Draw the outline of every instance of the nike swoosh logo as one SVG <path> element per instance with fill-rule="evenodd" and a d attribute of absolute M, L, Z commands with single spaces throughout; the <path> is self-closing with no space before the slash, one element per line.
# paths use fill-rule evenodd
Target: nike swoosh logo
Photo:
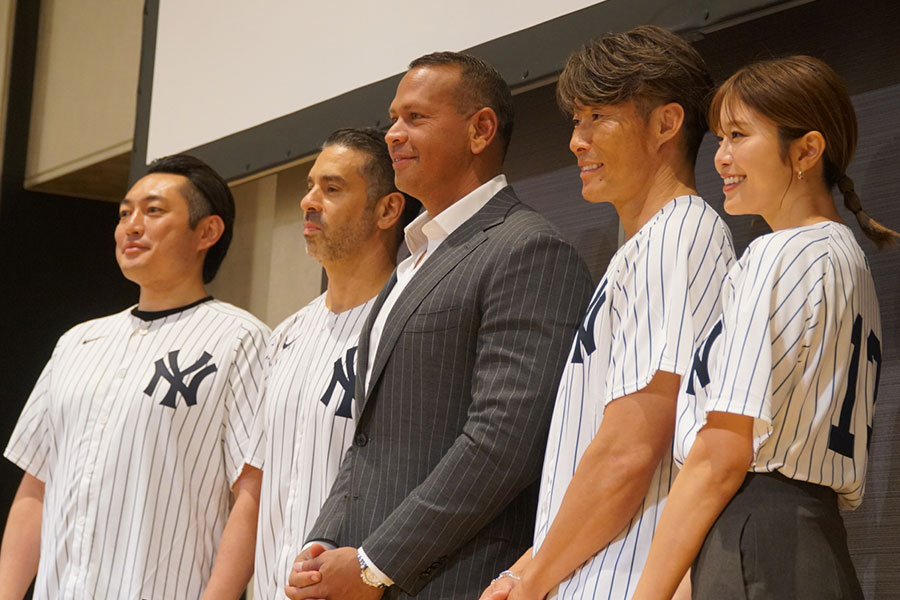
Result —
<path fill-rule="evenodd" d="M 297 338 L 295 338 L 290 341 L 290 342 L 285 341 L 284 343 L 283 341 L 282 349 L 285 350 L 296 341 Z"/>
<path fill-rule="evenodd" d="M 85 339 L 82 340 L 82 344 L 86 344 L 95 341 L 104 337 L 106 336 L 96 336 L 96 337 Z"/>

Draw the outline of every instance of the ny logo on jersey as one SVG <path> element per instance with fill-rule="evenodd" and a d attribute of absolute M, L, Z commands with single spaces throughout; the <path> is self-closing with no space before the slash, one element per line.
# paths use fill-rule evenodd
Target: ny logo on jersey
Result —
<path fill-rule="evenodd" d="M 606 291 L 607 281 L 605 278 L 601 283 L 599 288 L 592 299 L 583 323 L 579 327 L 576 332 L 575 345 L 572 356 L 571 363 L 576 364 L 583 364 L 584 360 L 583 349 L 585 354 L 589 356 L 596 350 L 596 344 L 594 338 L 594 327 L 597 316 L 606 299 Z"/>
<path fill-rule="evenodd" d="M 188 406 L 194 406 L 197 402 L 197 393 L 200 385 L 206 377 L 217 371 L 216 364 L 207 364 L 213 356 L 206 352 L 195 362 L 184 370 L 180 369 L 178 365 L 178 350 L 168 352 L 168 367 L 163 357 L 155 361 L 155 372 L 149 384 L 144 392 L 148 397 L 152 395 L 161 379 L 165 379 L 170 385 L 169 389 L 160 404 L 174 409 L 176 406 L 177 394 L 181 394 Z M 185 377 L 199 370 L 188 383 L 184 382 Z"/>
<path fill-rule="evenodd" d="M 333 393 L 338 385 L 343 389 L 343 395 L 339 405 L 335 412 L 336 416 L 347 418 L 352 418 L 352 402 L 355 386 L 355 365 L 354 360 L 357 347 L 353 347 L 347 350 L 343 363 L 340 357 L 334 362 L 332 379 L 328 387 L 320 400 L 324 404 L 328 406 L 331 401 Z"/>
<path fill-rule="evenodd" d="M 720 319 L 713 327 L 705 341 L 696 350 L 686 389 L 686 393 L 695 395 L 695 391 L 694 384 L 695 376 L 701 388 L 704 388 L 710 383 L 709 360 L 711 349 L 715 341 L 722 331 L 722 320 Z"/>

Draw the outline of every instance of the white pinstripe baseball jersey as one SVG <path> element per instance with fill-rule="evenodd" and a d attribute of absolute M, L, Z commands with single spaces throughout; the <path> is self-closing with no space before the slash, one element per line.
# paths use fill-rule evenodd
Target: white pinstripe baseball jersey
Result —
<path fill-rule="evenodd" d="M 375 299 L 339 314 L 329 311 L 323 294 L 278 326 L 269 343 L 262 398 L 254 427 L 248 463 L 264 470 L 256 550 L 254 594 L 256 598 L 278 598 L 283 596 L 287 578 L 336 476 L 345 451 L 351 444 L 354 431 L 355 405 L 353 399 L 356 365 L 355 355 L 360 331 Z"/>
<path fill-rule="evenodd" d="M 835 488 L 841 508 L 855 508 L 861 501 L 865 480 L 868 446 L 881 363 L 881 324 L 877 299 L 867 259 L 848 226 L 832 222 L 778 231 L 754 240 L 730 273 L 726 287 L 722 322 L 698 350 L 692 377 L 684 382 L 680 401 L 675 448 L 676 460 L 683 462 L 709 410 L 754 416 L 754 472 L 778 471 L 785 476 Z"/>
<path fill-rule="evenodd" d="M 703 339 L 722 311 L 719 298 L 720 287 L 734 258 L 730 234 L 722 219 L 698 196 L 684 196 L 673 199 L 616 252 L 595 292 L 581 327 L 577 332 L 559 385 L 545 458 L 534 541 L 536 552 L 546 536 L 578 463 L 600 426 L 605 406 L 616 399 L 644 388 L 659 369 L 685 376 L 691 365 L 694 344 Z M 634 592 L 673 474 L 671 455 L 659 464 L 640 508 L 629 524 L 608 546 L 586 562 L 552 592 L 549 598 L 628 598 Z"/>
<path fill-rule="evenodd" d="M 131 309 L 75 326 L 60 338 L 22 413 L 4 455 L 45 484 L 39 568 L 35 586 L 35 599 L 81 598 L 198 599 L 207 581 L 230 508 L 231 486 L 241 473 L 255 410 L 268 329 L 249 313 L 212 298 L 181 310 L 136 316 Z"/>

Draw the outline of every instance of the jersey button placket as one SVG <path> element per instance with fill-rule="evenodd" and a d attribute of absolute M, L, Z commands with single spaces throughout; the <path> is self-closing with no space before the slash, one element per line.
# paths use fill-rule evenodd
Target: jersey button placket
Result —
<path fill-rule="evenodd" d="M 79 516 L 77 523 L 76 540 L 74 546 L 78 554 L 73 557 L 79 573 L 79 589 L 85 585 L 90 558 L 88 549 L 92 540 L 93 522 L 91 515 L 95 515 L 98 508 L 98 486 L 91 486 L 97 469 L 97 460 L 101 454 L 103 422 L 102 424 L 102 412 L 97 418 L 91 430 L 87 459 L 83 468 L 83 474 L 80 485 L 81 489 L 80 495 L 83 500 L 84 513 Z"/>
<path fill-rule="evenodd" d="M 73 576 L 70 580 L 69 591 L 68 597 L 79 597 L 77 591 L 83 588 L 84 581 L 87 575 L 87 539 L 86 530 L 88 526 L 88 518 L 83 514 L 78 516 L 75 525 L 75 529 L 72 548 Z"/>
<path fill-rule="evenodd" d="M 296 510 L 294 508 L 297 496 L 297 483 L 292 476 L 289 487 L 288 494 L 285 504 L 285 511 L 283 516 L 284 538 L 286 541 L 286 547 L 289 548 L 294 536 L 294 526 Z M 306 540 L 298 540 L 302 543 Z"/>
<path fill-rule="evenodd" d="M 90 555 L 89 550 L 92 540 L 93 522 L 92 515 L 96 514 L 98 503 L 96 486 L 92 486 L 98 458 L 101 454 L 103 424 L 101 422 L 105 402 L 95 408 L 96 416 L 85 429 L 85 450 L 81 477 L 78 483 L 78 491 L 75 503 L 79 511 L 76 519 L 72 543 L 72 561 L 75 575 L 72 582 L 72 598 L 84 595 L 78 591 L 84 588 L 89 570 Z"/>

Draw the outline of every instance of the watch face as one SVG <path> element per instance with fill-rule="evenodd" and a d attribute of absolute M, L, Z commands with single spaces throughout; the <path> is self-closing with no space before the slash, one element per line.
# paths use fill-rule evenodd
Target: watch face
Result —
<path fill-rule="evenodd" d="M 376 574 L 368 565 L 363 558 L 361 554 L 357 555 L 360 567 L 360 576 L 364 583 L 370 586 L 378 588 L 384 588 L 386 586 L 378 580 Z"/>
<path fill-rule="evenodd" d="M 380 588 L 385 586 L 382 583 L 378 582 L 374 573 L 368 566 L 361 571 L 362 580 L 367 584 L 371 586 Z"/>

